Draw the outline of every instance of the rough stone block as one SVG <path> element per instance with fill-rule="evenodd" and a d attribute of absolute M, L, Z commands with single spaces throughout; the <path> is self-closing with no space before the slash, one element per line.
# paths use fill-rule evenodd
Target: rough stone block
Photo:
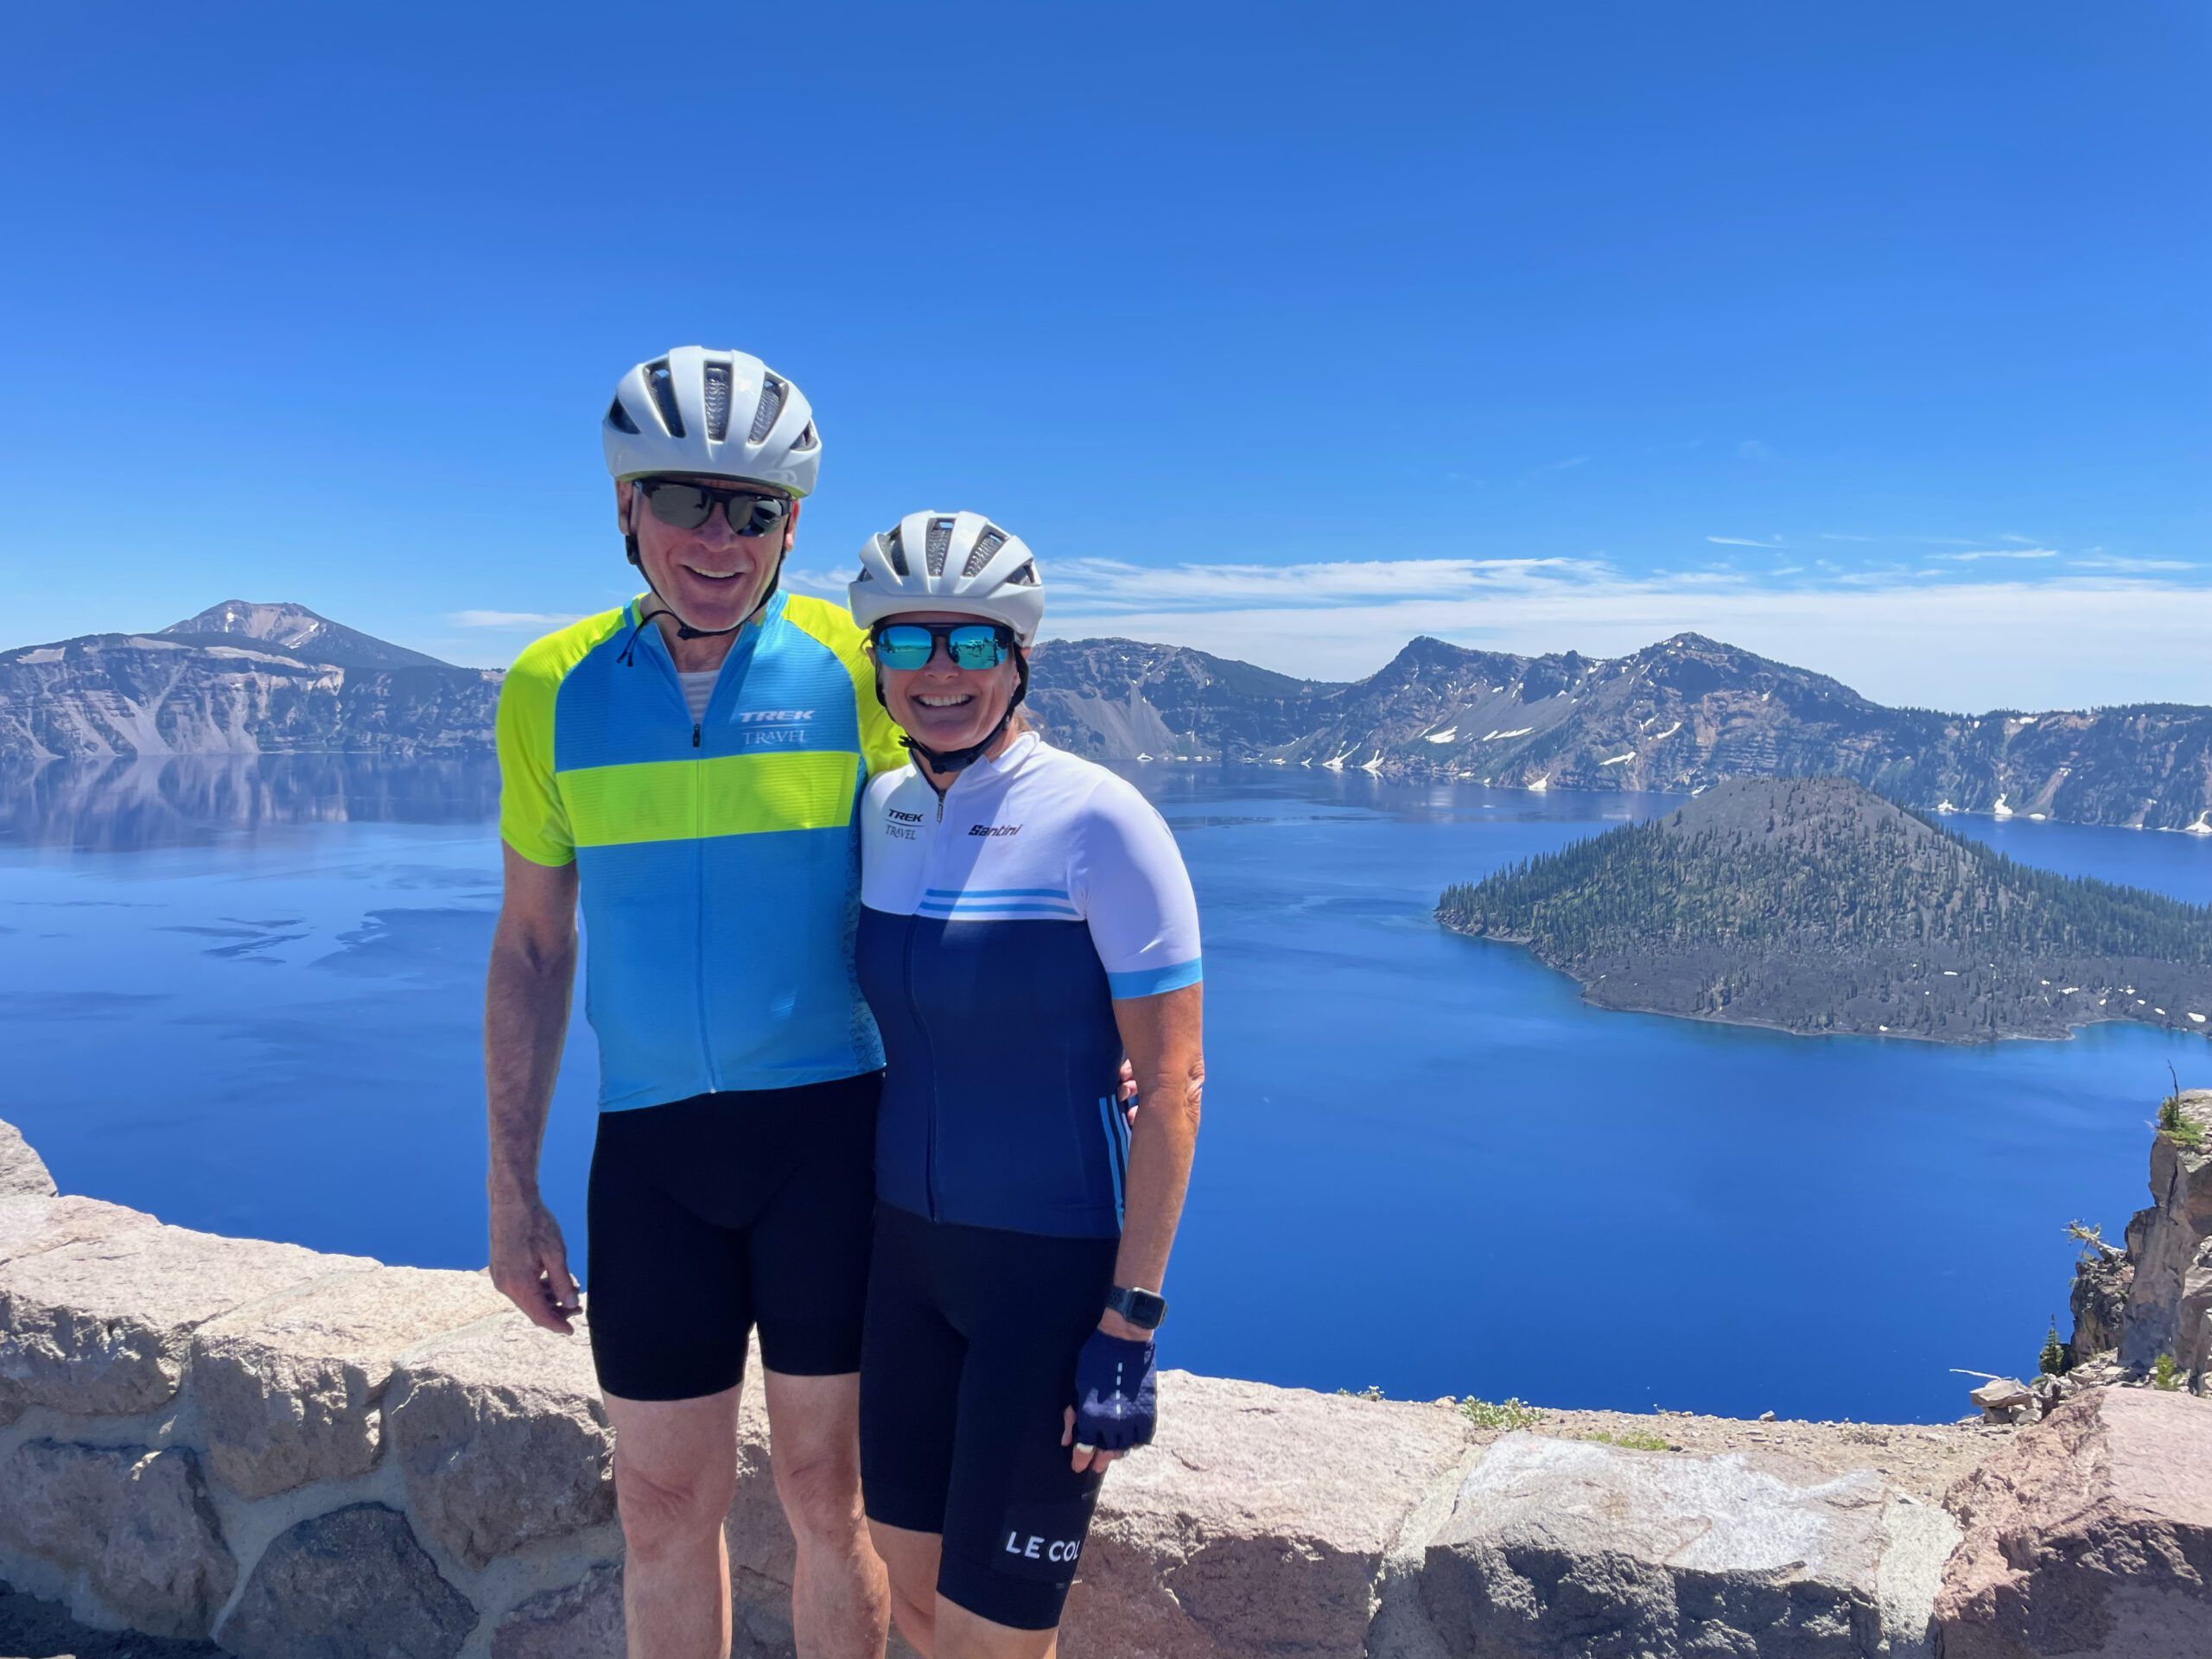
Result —
<path fill-rule="evenodd" d="M 42 1404 L 79 1414 L 134 1414 L 158 1408 L 176 1395 L 194 1330 L 222 1313 L 327 1274 L 375 1265 L 364 1258 L 325 1255 L 293 1245 L 218 1236 L 166 1225 L 126 1226 L 107 1236 L 15 1257 L 0 1265 L 0 1376 L 26 1404 Z"/>
<path fill-rule="evenodd" d="M 626 1659 L 626 1639 L 622 1600 L 622 1569 L 619 1561 L 597 1565 L 577 1584 L 537 1595 L 520 1604 L 493 1631 L 490 1649 L 492 1659 Z"/>
<path fill-rule="evenodd" d="M 53 1197 L 58 1190 L 41 1158 L 13 1124 L 0 1120 L 0 1197 Z"/>
<path fill-rule="evenodd" d="M 0 1263 L 73 1243 L 102 1239 L 132 1228 L 158 1225 L 155 1217 L 123 1206 L 78 1196 L 55 1198 L 0 1197 Z"/>
<path fill-rule="evenodd" d="M 36 1440 L 17 1446 L 0 1465 L 0 1545 L 85 1572 L 92 1590 L 140 1631 L 166 1637 L 201 1638 L 235 1585 L 238 1570 L 190 1452 L 181 1448 L 98 1447 Z"/>
<path fill-rule="evenodd" d="M 561 1536 L 614 1519 L 611 1432 L 597 1389 L 584 1331 L 566 1338 L 533 1326 L 517 1311 L 507 1318 L 439 1341 L 404 1358 L 391 1379 L 385 1407 L 386 1430 L 404 1469 L 411 1510 L 428 1532 L 460 1560 L 474 1568 L 531 1542 Z"/>
<path fill-rule="evenodd" d="M 1955 1487 L 1946 1500 L 1965 1525 L 1965 1538 L 1948 1568 L 1936 1609 L 1945 1659 L 2039 1659 L 2056 1654 L 2090 1659 L 2200 1659 L 2212 1654 L 2212 1403 L 2180 1393 L 2104 1387 L 2082 1394 L 2010 1440 Z"/>
<path fill-rule="evenodd" d="M 376 1504 L 359 1504 L 302 1521 L 271 1541 L 216 1637 L 222 1647 L 245 1659 L 453 1659 L 479 1620 L 469 1601 L 443 1579 L 399 1513 Z"/>
<path fill-rule="evenodd" d="M 1421 1497 L 1449 1482 L 1471 1447 L 1469 1428 L 1456 1414 L 1422 1406 L 1355 1401 L 1169 1371 L 1160 1379 L 1160 1426 L 1156 1441 L 1110 1467 L 1065 1617 L 1069 1650 L 1185 1659 L 1230 1655 L 1338 1656 L 1363 1653 L 1385 1558 Z"/>
<path fill-rule="evenodd" d="M 1821 1659 L 1929 1654 L 1930 1611 L 1942 1563 L 1958 1534 L 1944 1511 L 1906 1496 L 1871 1471 L 1827 1478 L 1775 1455 L 1733 1452 L 1711 1457 L 1637 1452 L 1522 1433 L 1497 1440 L 1465 1478 L 1452 1513 L 1426 1548 L 1418 1596 L 1446 1649 L 1496 1659 L 1546 1659 L 1565 1653 L 1674 1656 L 1722 1653 L 1769 1659 Z"/>
<path fill-rule="evenodd" d="M 372 1468 L 381 1447 L 381 1404 L 399 1353 L 428 1339 L 512 1309 L 481 1274 L 386 1267 L 322 1281 L 291 1295 L 218 1317 L 198 1328 L 192 1343 L 192 1381 L 211 1471 L 226 1486 L 248 1497 L 264 1497 L 317 1479 L 355 1477 Z"/>
<path fill-rule="evenodd" d="M 62 1198 L 0 1197 L 0 1264 L 78 1242 L 103 1238 L 130 1228 L 157 1225 L 153 1217 L 118 1205 L 73 1196 Z M 22 1380 L 9 1364 L 4 1350 L 0 1350 L 0 1428 L 19 1419 L 26 1404 Z"/>

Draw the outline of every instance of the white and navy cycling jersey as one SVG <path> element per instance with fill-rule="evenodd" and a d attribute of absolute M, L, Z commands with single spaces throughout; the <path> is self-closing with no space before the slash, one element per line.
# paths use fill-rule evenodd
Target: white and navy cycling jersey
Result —
<path fill-rule="evenodd" d="M 1122 1048 L 1111 1003 L 1180 988 L 1201 979 L 1197 906 L 1170 830 L 1137 790 L 1116 774 L 1022 734 L 1003 753 L 961 772 L 942 798 L 912 765 L 873 779 L 863 807 L 862 907 L 857 938 L 859 980 L 881 1032 L 888 1067 L 878 1125 L 878 1197 L 932 1220 L 1063 1236 L 1111 1236 L 1120 1230 L 1127 1132 L 1115 1097 Z"/>

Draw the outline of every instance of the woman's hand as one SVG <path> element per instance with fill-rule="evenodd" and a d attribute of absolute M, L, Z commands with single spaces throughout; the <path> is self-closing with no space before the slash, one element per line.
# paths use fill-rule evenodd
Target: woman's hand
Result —
<path fill-rule="evenodd" d="M 1131 1449 L 1150 1442 L 1155 1430 L 1154 1346 L 1147 1332 L 1131 1338 L 1117 1332 L 1136 1329 L 1109 1311 L 1078 1353 L 1076 1376 L 1077 1403 L 1065 1411 L 1062 1446 L 1071 1448 L 1071 1467 L 1075 1471 L 1100 1471 Z"/>

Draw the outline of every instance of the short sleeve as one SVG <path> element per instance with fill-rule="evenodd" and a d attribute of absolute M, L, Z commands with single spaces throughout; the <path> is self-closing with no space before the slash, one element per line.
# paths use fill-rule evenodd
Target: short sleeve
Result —
<path fill-rule="evenodd" d="M 1202 978 L 1198 924 L 1194 894 L 1179 849 L 1165 820 L 1134 786 L 1110 774 L 1093 791 L 1079 819 L 1072 887 L 1116 1000 L 1151 996 L 1196 983 Z"/>
<path fill-rule="evenodd" d="M 863 654 L 856 673 L 856 705 L 858 709 L 861 747 L 865 771 L 870 778 L 896 771 L 908 764 L 911 756 L 900 740 L 902 734 L 874 689 L 874 665 Z"/>
<path fill-rule="evenodd" d="M 503 840 L 522 856 L 541 865 L 559 867 L 574 861 L 575 849 L 566 810 L 556 782 L 554 765 L 554 715 L 560 681 L 558 675 L 531 650 L 518 659 L 502 685 L 496 716 L 496 741 L 500 774 L 500 830 Z"/>

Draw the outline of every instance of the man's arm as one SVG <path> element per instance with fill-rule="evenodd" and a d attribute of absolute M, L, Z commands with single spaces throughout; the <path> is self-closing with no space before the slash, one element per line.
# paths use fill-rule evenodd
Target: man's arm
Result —
<path fill-rule="evenodd" d="M 543 1132 L 569 1020 L 577 952 L 575 914 L 578 884 L 575 864 L 541 865 L 503 844 L 505 887 L 487 975 L 485 1035 L 489 1154 L 490 1268 L 493 1283 L 538 1325 L 566 1334 L 580 1306 L 560 1228 L 540 1197 L 537 1173 Z"/>

